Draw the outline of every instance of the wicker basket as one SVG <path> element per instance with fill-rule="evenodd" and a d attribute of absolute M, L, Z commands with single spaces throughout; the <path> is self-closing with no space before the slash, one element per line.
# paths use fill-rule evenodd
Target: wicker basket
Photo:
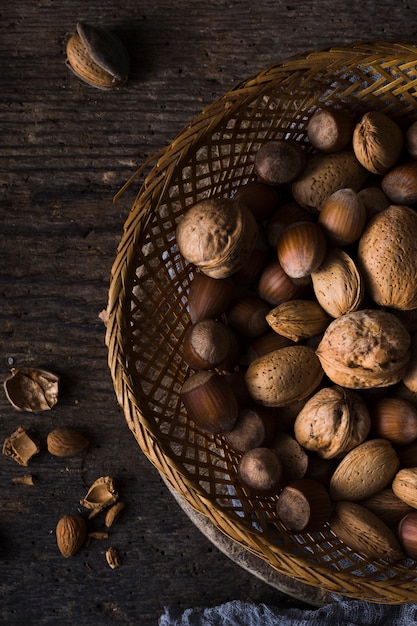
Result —
<path fill-rule="evenodd" d="M 313 534 L 290 534 L 277 520 L 273 498 L 249 497 L 235 479 L 238 456 L 229 449 L 221 437 L 207 435 L 197 430 L 187 418 L 179 400 L 180 389 L 189 372 L 181 354 L 181 341 L 190 322 L 187 310 L 187 293 L 194 269 L 186 264 L 178 252 L 174 236 L 176 225 L 186 210 L 197 201 L 208 196 L 230 196 L 234 190 L 252 178 L 255 154 L 263 141 L 274 138 L 292 138 L 309 149 L 305 133 L 308 119 L 318 107 L 333 106 L 350 112 L 356 117 L 371 109 L 386 112 L 403 127 L 417 119 L 417 47 L 403 42 L 366 42 L 297 56 L 272 66 L 238 86 L 202 111 L 173 142 L 144 165 L 149 171 L 128 217 L 112 272 L 108 306 L 107 342 L 110 367 L 118 400 L 124 411 L 127 422 L 142 450 L 176 492 L 230 538 L 280 572 L 300 582 L 349 597 L 388 604 L 397 604 L 417 600 L 417 564 L 410 560 L 393 564 L 369 560 L 345 547 L 327 530 Z"/>

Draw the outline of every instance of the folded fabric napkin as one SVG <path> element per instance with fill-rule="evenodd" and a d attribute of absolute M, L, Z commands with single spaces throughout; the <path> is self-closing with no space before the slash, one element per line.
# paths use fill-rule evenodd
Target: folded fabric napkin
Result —
<path fill-rule="evenodd" d="M 260 604 L 255 604 L 236 600 L 210 608 L 193 608 L 187 609 L 180 615 L 174 616 L 173 609 L 165 608 L 164 614 L 160 617 L 159 626 L 328 626 L 412 626 L 417 625 L 417 604 L 387 605 L 368 603 L 362 601 L 348 600 L 331 603 L 319 608 L 306 609 L 292 608 L 282 608 Z"/>

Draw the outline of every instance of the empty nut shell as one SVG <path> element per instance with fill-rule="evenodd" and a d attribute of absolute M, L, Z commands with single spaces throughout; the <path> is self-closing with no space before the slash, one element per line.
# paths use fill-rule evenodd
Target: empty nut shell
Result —
<path fill-rule="evenodd" d="M 119 495 L 116 488 L 115 481 L 109 476 L 105 476 L 99 478 L 92 484 L 84 498 L 80 502 L 85 508 L 100 511 L 117 502 Z"/>
<path fill-rule="evenodd" d="M 67 58 L 67 66 L 83 81 L 99 89 L 113 89 L 119 87 L 127 81 L 129 69 L 129 58 L 127 50 L 119 38 L 113 33 L 103 28 L 96 27 L 80 22 L 77 26 L 77 33 L 69 39 L 66 50 Z"/>
<path fill-rule="evenodd" d="M 21 411 L 35 412 L 39 412 L 52 409 L 58 401 L 59 385 L 59 377 L 55 374 L 49 371 L 42 369 L 30 367 L 22 367 L 18 368 L 12 368 L 11 374 L 4 382 L 4 388 L 7 398 L 14 408 Z"/>

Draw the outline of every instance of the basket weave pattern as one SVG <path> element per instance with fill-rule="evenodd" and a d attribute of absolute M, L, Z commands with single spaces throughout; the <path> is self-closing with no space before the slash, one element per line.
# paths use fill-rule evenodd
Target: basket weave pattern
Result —
<path fill-rule="evenodd" d="M 412 561 L 392 564 L 369 560 L 345 547 L 328 531 L 311 534 L 291 534 L 277 520 L 274 498 L 252 497 L 236 481 L 237 454 L 228 447 L 221 437 L 208 435 L 198 430 L 187 418 L 179 398 L 181 388 L 190 371 L 182 359 L 181 345 L 184 334 L 191 322 L 187 309 L 187 295 L 194 269 L 183 260 L 176 246 L 175 229 L 184 212 L 196 202 L 209 196 L 231 196 L 233 191 L 253 178 L 254 158 L 261 144 L 270 139 L 283 138 L 295 140 L 309 150 L 306 134 L 306 123 L 317 108 L 328 106 L 348 111 L 356 118 L 371 109 L 385 112 L 404 127 L 417 119 L 417 48 L 406 43 L 371 42 L 297 56 L 272 66 L 243 83 L 203 110 L 173 142 L 152 158 L 150 169 L 129 214 L 113 267 L 109 295 L 106 341 L 109 353 L 109 364 L 117 397 L 140 448 L 173 488 L 195 509 L 209 518 L 217 528 L 280 572 L 303 583 L 324 588 L 330 592 L 370 601 L 395 604 L 417 600 L 417 565 Z"/>

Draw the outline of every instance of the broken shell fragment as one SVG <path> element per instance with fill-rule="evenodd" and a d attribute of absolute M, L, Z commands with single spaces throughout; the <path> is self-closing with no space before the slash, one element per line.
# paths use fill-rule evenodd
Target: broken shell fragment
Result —
<path fill-rule="evenodd" d="M 109 528 L 113 525 L 119 516 L 125 505 L 123 502 L 118 502 L 115 504 L 107 511 L 105 519 L 105 525 L 108 529 Z"/>
<path fill-rule="evenodd" d="M 40 452 L 40 446 L 37 440 L 29 434 L 20 426 L 15 432 L 10 435 L 10 437 L 6 438 L 3 445 L 3 454 L 13 459 L 22 466 L 27 466 L 32 458 L 38 453 Z"/>
<path fill-rule="evenodd" d="M 106 552 L 106 558 L 107 562 L 111 569 L 115 569 L 121 566 L 121 560 L 116 548 L 112 547 L 110 547 Z"/>
<path fill-rule="evenodd" d="M 35 477 L 31 474 L 25 474 L 21 476 L 12 477 L 12 483 L 15 484 L 21 484 L 30 486 L 34 486 L 35 484 Z"/>
<path fill-rule="evenodd" d="M 119 496 L 113 478 L 107 476 L 98 478 L 92 485 L 85 496 L 79 503 L 86 508 L 98 512 L 118 501 Z"/>
<path fill-rule="evenodd" d="M 14 408 L 19 411 L 38 412 L 52 409 L 58 400 L 59 384 L 59 377 L 55 374 L 49 371 L 43 369 L 27 367 L 11 368 L 11 376 L 7 377 L 4 382 L 4 387 L 7 398 Z"/>

